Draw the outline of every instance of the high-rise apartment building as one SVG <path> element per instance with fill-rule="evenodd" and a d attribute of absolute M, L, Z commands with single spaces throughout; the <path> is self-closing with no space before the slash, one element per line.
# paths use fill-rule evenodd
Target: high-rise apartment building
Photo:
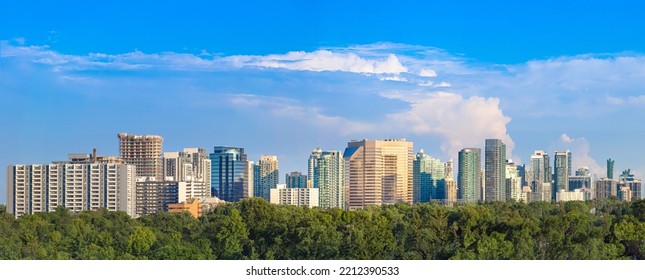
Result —
<path fill-rule="evenodd" d="M 167 152 L 163 153 L 163 168 L 164 174 L 163 179 L 173 181 L 207 181 L 210 185 L 211 162 L 208 154 L 204 148 L 184 148 L 182 152 Z"/>
<path fill-rule="evenodd" d="M 316 157 L 312 173 L 314 177 L 313 180 L 314 183 L 313 188 L 319 189 L 319 207 L 324 208 L 337 208 L 346 209 L 346 198 L 345 175 L 345 163 L 341 153 L 335 150 L 322 152 Z"/>
<path fill-rule="evenodd" d="M 601 200 L 603 200 L 613 196 L 613 197 L 617 197 L 618 193 L 618 183 L 616 180 L 607 178 L 603 178 L 597 181 L 596 182 L 595 191 L 596 199 Z"/>
<path fill-rule="evenodd" d="M 317 148 L 313 150 L 308 160 L 308 174 L 309 186 L 316 186 L 314 171 L 317 166 L 318 162 L 318 160 L 321 156 L 322 155 L 322 151 L 318 146 Z"/>
<path fill-rule="evenodd" d="M 520 176 L 519 171 L 515 163 L 508 159 L 506 165 L 506 177 L 505 182 L 506 192 L 505 190 L 506 195 L 506 199 L 512 199 L 516 201 L 522 201 L 522 179 Z"/>
<path fill-rule="evenodd" d="M 619 177 L 618 185 L 617 186 L 618 190 L 629 190 L 631 193 L 628 195 L 623 195 L 623 197 L 630 197 L 629 201 L 638 199 L 642 199 L 642 185 L 641 180 L 635 179 L 633 174 L 631 172 L 631 168 L 623 171 Z M 622 200 L 627 200 L 626 198 Z"/>
<path fill-rule="evenodd" d="M 163 180 L 163 172 L 162 149 L 163 139 L 161 136 L 151 135 L 135 135 L 124 133 L 118 134 L 120 156 L 125 162 L 136 166 L 137 177 L 147 177 L 149 181 L 159 180 L 157 181 Z"/>
<path fill-rule="evenodd" d="M 458 178 L 457 182 L 458 190 L 458 199 L 463 202 L 470 203 L 475 203 L 479 201 L 481 197 L 482 180 L 481 165 L 481 149 L 477 148 L 466 148 L 459 151 L 458 164 Z"/>
<path fill-rule="evenodd" d="M 391 140 L 366 140 L 349 142 L 343 156 L 345 163 L 346 186 L 348 190 L 348 206 L 350 210 L 362 208 L 366 206 L 396 203 L 413 203 L 413 164 L 414 158 L 413 143 L 402 139 L 393 139 Z"/>
<path fill-rule="evenodd" d="M 555 196 L 560 190 L 569 191 L 570 157 L 571 153 L 569 151 L 563 152 L 558 152 L 556 151 L 554 155 L 554 181 L 552 195 L 552 199 L 555 200 L 556 198 Z"/>
<path fill-rule="evenodd" d="M 447 178 L 453 178 L 454 180 L 454 166 L 453 161 L 451 158 L 450 160 L 444 163 L 444 177 Z"/>
<path fill-rule="evenodd" d="M 451 177 L 446 177 L 443 181 L 445 193 L 444 197 L 444 201 L 446 205 L 451 205 L 456 202 L 458 201 L 457 184 L 455 180 Z"/>
<path fill-rule="evenodd" d="M 213 151 L 210 155 L 211 165 L 211 195 L 217 197 L 222 200 L 230 202 L 235 202 L 241 199 L 251 197 L 253 193 L 249 193 L 253 180 L 248 177 L 253 175 L 249 173 L 249 163 L 243 148 L 218 146 L 215 146 Z"/>
<path fill-rule="evenodd" d="M 271 156 L 263 155 L 258 162 L 260 175 L 259 176 L 259 184 L 257 184 L 259 187 L 258 191 L 256 192 L 258 197 L 261 197 L 268 201 L 270 200 L 270 189 L 275 188 L 279 182 L 279 169 L 278 160 L 276 156 Z"/>
<path fill-rule="evenodd" d="M 187 198 L 193 197 L 202 198 L 211 196 L 211 161 L 205 149 L 201 148 L 186 148 L 181 152 L 165 152 L 163 157 L 164 169 L 164 181 L 170 181 L 185 182 L 187 186 Z"/>
<path fill-rule="evenodd" d="M 577 189 L 573 191 L 569 191 L 562 189 L 560 189 L 556 194 L 555 199 L 553 199 L 557 202 L 576 201 L 582 201 L 586 200 L 585 198 L 585 194 L 581 189 Z"/>
<path fill-rule="evenodd" d="M 531 189 L 530 198 L 528 199 L 532 202 L 537 201 L 552 201 L 552 175 L 549 155 L 544 150 L 536 150 L 530 159 L 530 164 L 527 181 Z"/>
<path fill-rule="evenodd" d="M 298 206 L 317 207 L 319 206 L 319 193 L 320 189 L 316 188 L 286 188 L 286 184 L 277 184 L 276 187 L 270 190 L 270 196 L 268 201 L 273 204 L 290 205 Z"/>
<path fill-rule="evenodd" d="M 39 212 L 50 212 L 55 211 L 57 207 L 62 206 L 74 212 L 104 208 L 110 211 L 122 211 L 133 217 L 136 217 L 135 209 L 136 205 L 135 194 L 136 181 L 135 166 L 123 163 L 81 162 L 74 163 L 70 162 L 55 162 L 51 164 L 28 164 L 12 165 L 7 168 L 7 211 L 18 217 Z"/>
<path fill-rule="evenodd" d="M 285 179 L 287 189 L 288 188 L 307 188 L 308 186 L 308 180 L 307 175 L 304 175 L 300 172 L 295 171 L 290 173 L 286 174 Z"/>
<path fill-rule="evenodd" d="M 506 145 L 499 139 L 485 139 L 485 201 L 506 201 Z"/>
<path fill-rule="evenodd" d="M 432 199 L 445 199 L 445 184 L 439 181 L 444 180 L 445 176 L 445 165 L 438 159 L 432 157 L 424 153 L 423 148 L 417 154 L 413 163 L 413 199 L 414 203 L 423 203 L 428 202 Z"/>

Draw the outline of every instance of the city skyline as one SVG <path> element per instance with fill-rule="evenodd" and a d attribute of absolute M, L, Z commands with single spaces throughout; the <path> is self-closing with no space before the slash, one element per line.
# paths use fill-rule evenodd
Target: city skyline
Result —
<path fill-rule="evenodd" d="M 642 181 L 633 175 L 630 169 L 622 171 L 618 180 L 592 175 L 587 167 L 579 167 L 575 177 L 569 177 L 571 151 L 556 152 L 552 166 L 547 152 L 535 150 L 527 172 L 525 165 L 517 165 L 505 156 L 506 145 L 500 139 L 485 139 L 484 167 L 482 169 L 481 148 L 464 148 L 459 152 L 457 181 L 450 177 L 452 161 L 444 163 L 425 154 L 422 149 L 414 156 L 414 143 L 403 138 L 393 139 L 349 141 L 341 157 L 340 151 L 322 151 L 319 147 L 313 150 L 308 161 L 314 175 L 312 181 L 298 171 L 285 174 L 286 184 L 279 184 L 279 162 L 276 156 L 263 155 L 257 165 L 248 160 L 243 148 L 215 146 L 209 155 L 204 148 L 184 148 L 183 152 L 166 152 L 162 150 L 163 137 L 156 135 L 139 135 L 119 133 L 119 149 L 122 157 L 98 156 L 95 148 L 91 154 L 70 153 L 67 161 L 53 161 L 49 164 L 43 163 L 10 165 L 7 169 L 7 207 L 16 217 L 37 212 L 49 212 L 61 205 L 73 211 L 92 210 L 104 207 L 112 211 L 121 210 L 134 217 L 168 210 L 174 204 L 187 202 L 189 198 L 236 202 L 246 198 L 259 197 L 276 204 L 356 210 L 371 206 L 399 203 L 415 204 L 433 201 L 448 205 L 455 203 L 469 203 L 513 200 L 527 203 L 538 201 L 562 201 L 606 199 L 612 196 L 625 201 L 642 198 Z M 606 175 L 612 175 L 610 167 Z"/>
<path fill-rule="evenodd" d="M 0 165 L 46 163 L 65 158 L 68 154 L 98 148 L 102 155 L 119 155 L 116 133 L 124 132 L 164 136 L 164 151 L 180 151 L 185 147 L 203 147 L 209 151 L 216 145 L 245 147 L 249 160 L 257 161 L 262 155 L 276 155 L 282 172 L 307 171 L 307 157 L 314 147 L 341 151 L 350 139 L 382 139 L 403 137 L 415 143 L 415 153 L 421 149 L 442 161 L 455 160 L 460 149 L 470 147 L 484 149 L 483 139 L 501 139 L 507 146 L 507 154 L 516 163 L 528 165 L 534 150 L 543 150 L 554 157 L 556 151 L 572 151 L 572 169 L 585 165 L 601 178 L 608 158 L 616 159 L 615 174 L 629 168 L 641 179 L 645 173 L 645 152 L 638 148 L 645 136 L 635 120 L 644 119 L 645 35 L 638 2 L 620 5 L 600 1 L 583 5 L 550 1 L 538 3 L 439 3 L 412 2 L 364 7 L 358 3 L 327 2 L 323 5 L 303 5 L 291 2 L 202 4 L 203 8 L 188 4 L 145 6 L 141 3 L 112 2 L 108 7 L 93 3 L 80 8 L 74 3 L 42 3 L 35 5 L 2 1 L 0 40 L 0 117 L 6 120 L 0 127 L 6 137 L 0 137 Z M 0 203 L 5 203 L 6 174 L 0 174 Z"/>

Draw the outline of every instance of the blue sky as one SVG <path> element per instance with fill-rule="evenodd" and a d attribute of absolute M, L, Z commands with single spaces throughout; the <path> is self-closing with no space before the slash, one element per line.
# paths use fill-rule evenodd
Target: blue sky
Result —
<path fill-rule="evenodd" d="M 76 1 L 0 1 L 0 115 L 1 119 L 0 166 L 19 163 L 42 163 L 65 159 L 68 152 L 90 152 L 95 146 L 101 154 L 117 155 L 117 133 L 158 134 L 165 138 L 164 151 L 176 151 L 184 147 L 243 146 L 254 161 L 264 154 L 278 155 L 282 174 L 296 170 L 305 171 L 307 157 L 314 147 L 343 150 L 348 140 L 404 137 L 415 142 L 415 147 L 443 160 L 456 157 L 456 151 L 467 146 L 481 147 L 488 136 L 505 140 L 515 161 L 525 162 L 533 150 L 572 149 L 575 167 L 585 165 L 602 174 L 606 158 L 616 159 L 616 170 L 631 168 L 640 176 L 645 172 L 645 152 L 639 148 L 645 140 L 645 129 L 639 120 L 645 119 L 645 22 L 640 14 L 644 5 L 637 1 L 604 1 L 584 2 L 538 1 L 409 1 L 403 2 L 287 1 L 200 3 L 111 1 L 107 4 Z M 0 204 L 5 202 L 5 184 L 1 184 Z M 6 173 L 0 173 L 0 183 L 5 181 Z"/>

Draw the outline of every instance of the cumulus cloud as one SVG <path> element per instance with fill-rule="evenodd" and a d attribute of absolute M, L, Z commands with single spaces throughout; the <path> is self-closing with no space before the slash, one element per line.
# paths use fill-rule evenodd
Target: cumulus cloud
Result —
<path fill-rule="evenodd" d="M 249 55 L 225 56 L 204 51 L 195 54 L 170 52 L 148 53 L 137 51 L 118 54 L 91 53 L 84 55 L 68 55 L 56 51 L 47 46 L 28 46 L 21 40 L 0 41 L 0 56 L 5 66 L 15 61 L 45 65 L 54 75 L 71 83 L 105 78 L 99 70 L 128 71 L 128 79 L 140 81 L 152 78 L 146 71 L 159 70 L 168 72 L 179 71 L 186 73 L 240 71 L 233 75 L 194 75 L 182 82 L 210 89 L 220 87 L 213 80 L 227 87 L 225 93 L 253 79 L 246 88 L 258 93 L 255 97 L 231 97 L 228 102 L 236 108 L 266 106 L 272 116 L 308 120 L 313 124 L 331 129 L 336 124 L 344 133 L 381 131 L 408 132 L 424 135 L 436 135 L 445 141 L 441 148 L 452 155 L 465 146 L 482 146 L 482 139 L 492 137 L 501 138 L 512 148 L 513 142 L 507 130 L 510 119 L 524 121 L 520 126 L 530 127 L 561 136 L 559 141 L 569 144 L 578 144 L 587 141 L 560 134 L 572 122 L 553 122 L 553 117 L 566 117 L 569 121 L 581 116 L 588 124 L 617 118 L 614 113 L 628 106 L 641 106 L 645 104 L 645 56 L 640 54 L 587 55 L 532 61 L 510 65 L 495 65 L 477 62 L 436 48 L 387 43 L 342 47 L 330 47 L 308 52 L 300 51 L 257 56 Z M 334 99 L 344 95 L 355 104 L 374 106 L 374 110 L 366 110 L 356 113 L 347 107 L 345 111 L 334 107 L 325 94 L 316 102 L 310 93 L 313 86 L 317 92 L 336 92 Z M 268 80 L 280 85 L 279 77 L 301 77 L 298 83 L 291 79 L 288 86 L 266 89 Z M 260 95 L 277 97 L 288 96 L 288 100 L 263 100 Z M 138 83 L 124 84 L 108 83 L 116 88 L 131 86 Z M 184 91 L 184 84 L 178 83 L 174 89 L 179 92 Z M 630 114 L 639 117 L 639 110 L 630 110 Z M 515 135 L 519 144 L 523 136 Z M 299 72 L 282 75 L 289 70 Z M 359 73 L 361 77 L 343 73 Z M 253 72 L 253 78 L 243 75 Z M 407 110 L 397 110 L 407 104 Z M 396 99 L 383 101 L 382 97 Z M 534 125 L 546 122 L 550 125 Z M 144 74 L 138 77 L 135 72 Z"/>
<path fill-rule="evenodd" d="M 405 100 L 410 103 L 411 108 L 407 111 L 388 115 L 392 127 L 398 127 L 408 129 L 420 135 L 429 134 L 441 137 L 443 141 L 441 148 L 447 155 L 456 155 L 460 149 L 466 147 L 481 147 L 484 139 L 491 138 L 502 139 L 507 146 L 509 159 L 514 146 L 514 142 L 507 131 L 506 125 L 510 122 L 511 118 L 505 115 L 499 107 L 499 98 L 487 98 L 475 96 L 466 98 L 456 93 L 444 92 L 426 94 L 422 93 L 412 94 L 393 93 L 384 95 L 389 98 Z"/>
<path fill-rule="evenodd" d="M 573 138 L 572 140 L 567 134 L 563 133 L 560 138 L 564 143 L 571 143 L 573 142 Z"/>
<path fill-rule="evenodd" d="M 419 71 L 419 76 L 424 77 L 437 77 L 437 73 L 433 70 L 429 69 L 421 69 L 420 73 Z"/>

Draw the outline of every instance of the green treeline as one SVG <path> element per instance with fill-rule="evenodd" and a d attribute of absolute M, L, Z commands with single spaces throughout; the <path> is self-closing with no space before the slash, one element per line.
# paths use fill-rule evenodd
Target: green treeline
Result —
<path fill-rule="evenodd" d="M 361 211 L 325 210 L 273 205 L 261 199 L 248 199 L 240 202 L 222 205 L 200 219 L 192 218 L 188 213 L 176 214 L 160 213 L 132 220 L 123 212 L 94 211 L 72 213 L 62 208 L 55 212 L 30 215 L 15 219 L 0 206 L 0 259 L 645 259 L 645 200 L 622 202 L 612 199 L 600 202 L 536 203 L 527 204 L 509 202 L 447 207 L 436 204 L 398 205 L 376 207 Z"/>

